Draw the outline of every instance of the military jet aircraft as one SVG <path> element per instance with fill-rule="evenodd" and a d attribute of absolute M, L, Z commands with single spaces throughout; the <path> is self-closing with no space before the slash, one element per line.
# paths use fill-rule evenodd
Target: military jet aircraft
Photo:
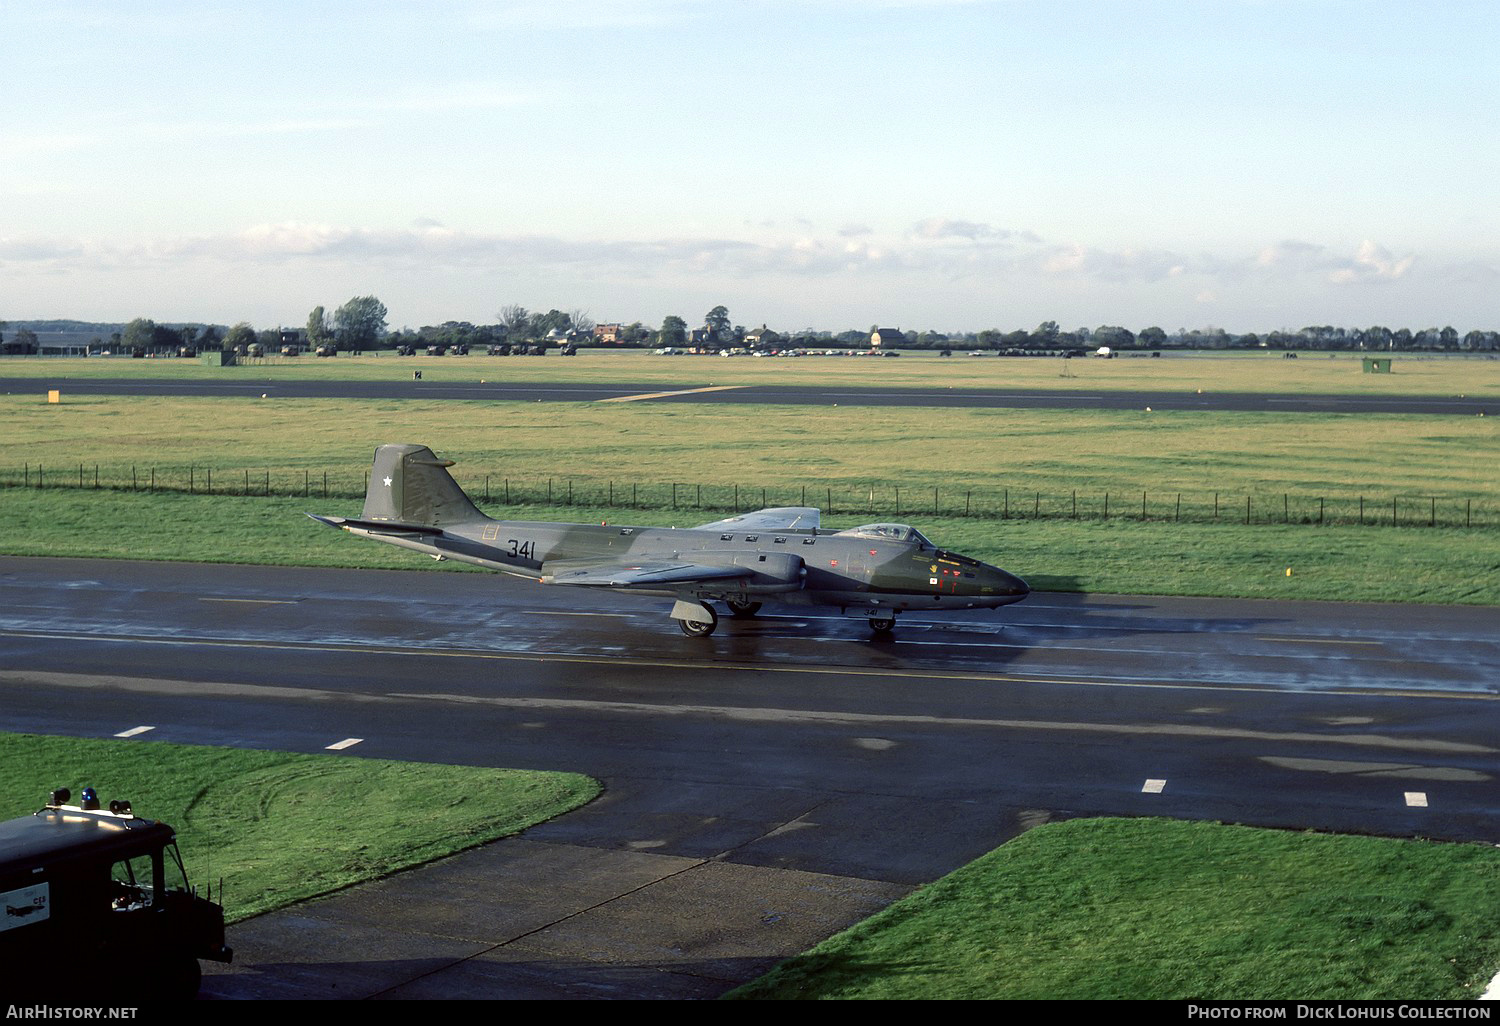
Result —
<path fill-rule="evenodd" d="M 914 609 L 926 613 L 1003 606 L 1023 600 L 1030 590 L 1025 582 L 1001 569 L 938 547 L 907 524 L 877 523 L 840 531 L 821 529 L 816 507 L 769 508 L 685 529 L 494 520 L 480 512 L 446 470 L 454 464 L 421 445 L 391 444 L 376 449 L 362 515 L 358 520 L 307 514 L 325 525 L 444 559 L 453 559 L 550 584 L 610 588 L 676 599 L 669 614 L 689 637 L 712 635 L 719 619 L 710 601 L 722 602 L 736 617 L 754 616 L 766 598 L 784 603 L 828 606 L 865 616 L 876 635 L 891 633 L 897 613 Z"/>

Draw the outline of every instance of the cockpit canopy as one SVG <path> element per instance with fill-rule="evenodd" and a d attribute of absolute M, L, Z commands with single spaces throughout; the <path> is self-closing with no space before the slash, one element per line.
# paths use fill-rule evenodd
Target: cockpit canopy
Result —
<path fill-rule="evenodd" d="M 854 537 L 880 541 L 915 544 L 929 548 L 937 547 L 917 530 L 909 525 L 897 523 L 872 523 L 837 532 L 837 536 Z"/>

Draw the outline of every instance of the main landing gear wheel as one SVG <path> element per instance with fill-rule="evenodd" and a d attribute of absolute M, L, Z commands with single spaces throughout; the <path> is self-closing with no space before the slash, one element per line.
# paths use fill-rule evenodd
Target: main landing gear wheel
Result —
<path fill-rule="evenodd" d="M 718 623 L 718 616 L 711 607 L 705 606 L 709 613 L 710 618 L 707 622 L 702 621 L 683 619 L 678 621 L 679 627 L 684 634 L 690 637 L 707 637 L 713 633 Z"/>
<path fill-rule="evenodd" d="M 870 617 L 868 622 L 871 629 L 877 634 L 886 635 L 892 633 L 895 625 L 895 616 L 887 617 Z"/>
<path fill-rule="evenodd" d="M 726 604 L 732 615 L 738 618 L 745 618 L 752 617 L 760 610 L 762 603 L 755 601 L 746 601 L 726 600 Z"/>

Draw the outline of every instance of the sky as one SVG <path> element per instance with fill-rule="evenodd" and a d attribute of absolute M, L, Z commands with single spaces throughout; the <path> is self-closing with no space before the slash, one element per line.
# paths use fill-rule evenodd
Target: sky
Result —
<path fill-rule="evenodd" d="M 659 324 L 669 314 L 695 324 L 717 304 L 745 327 L 952 331 L 1109 325 L 1263 332 L 1311 325 L 1500 328 L 1500 5 L 1443 0 L 470 0 L 257 3 L 0 0 L 0 319 L 62 318 L 301 326 L 314 306 L 377 295 L 393 329 L 458 320 L 492 323 L 502 306 L 585 311 L 596 320 Z"/>

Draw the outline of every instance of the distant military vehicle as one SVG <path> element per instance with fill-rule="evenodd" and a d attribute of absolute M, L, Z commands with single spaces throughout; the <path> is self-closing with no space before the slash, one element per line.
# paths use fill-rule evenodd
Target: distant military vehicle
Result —
<path fill-rule="evenodd" d="M 103 810 L 93 788 L 83 788 L 78 806 L 68 805 L 70 790 L 62 787 L 33 815 L 0 823 L 0 974 L 6 995 L 42 996 L 74 1003 L 86 992 L 90 1002 L 129 1004 L 133 998 L 191 997 L 199 989 L 201 958 L 228 963 L 234 953 L 225 943 L 222 908 L 188 886 L 172 827 L 133 815 L 129 801 L 113 801 Z"/>
<path fill-rule="evenodd" d="M 914 610 L 927 614 L 977 608 L 995 608 L 1023 600 L 1031 590 L 1021 578 L 977 560 L 938 547 L 910 525 L 880 522 L 840 531 L 819 529 L 820 510 L 804 507 L 765 509 L 685 529 L 493 520 L 479 511 L 446 470 L 453 461 L 440 460 L 425 445 L 381 445 L 376 451 L 361 519 L 308 515 L 325 525 L 444 559 L 454 559 L 551 584 L 611 588 L 676 599 L 670 615 L 688 636 L 708 636 L 719 622 L 710 601 L 722 601 L 735 616 L 753 616 L 764 600 L 835 607 L 866 617 L 876 634 L 891 633 L 898 612 Z"/>

